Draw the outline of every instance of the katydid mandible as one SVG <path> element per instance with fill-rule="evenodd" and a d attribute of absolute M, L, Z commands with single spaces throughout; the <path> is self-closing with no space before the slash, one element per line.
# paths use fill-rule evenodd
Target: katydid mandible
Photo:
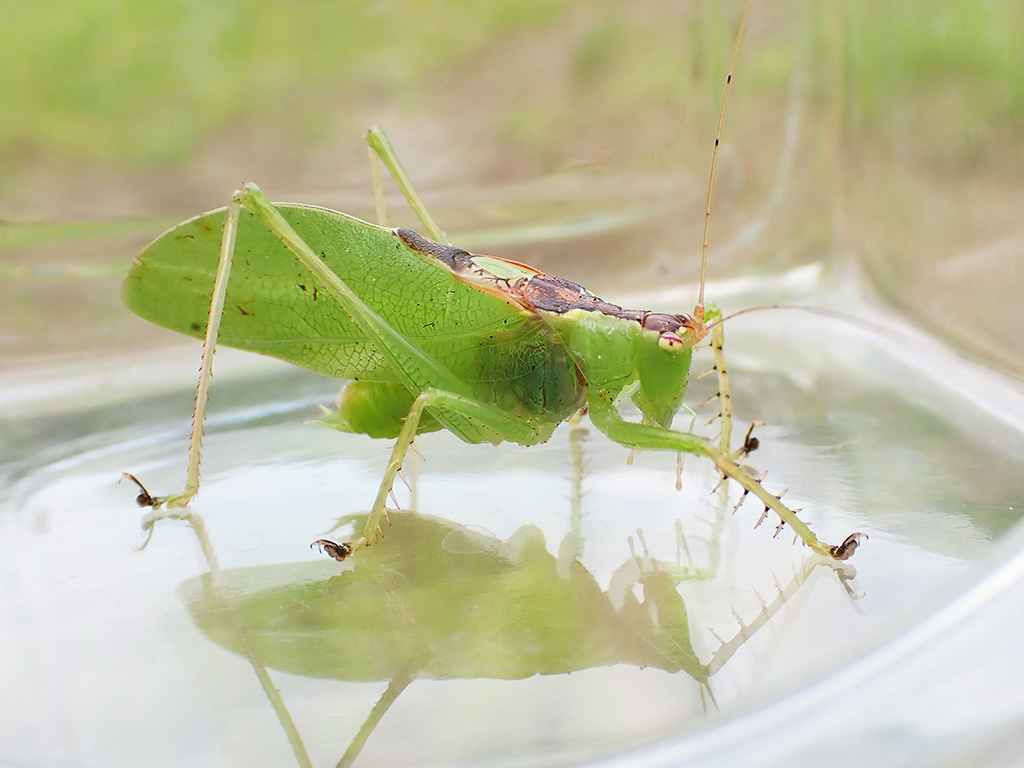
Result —
<path fill-rule="evenodd" d="M 198 491 L 200 451 L 215 345 L 220 343 L 277 357 L 320 373 L 347 379 L 336 410 L 321 419 L 328 427 L 397 440 L 363 530 L 351 543 L 317 542 L 339 561 L 376 542 L 382 534 L 388 496 L 415 435 L 444 428 L 468 443 L 514 442 L 527 446 L 545 442 L 559 424 L 585 409 L 594 425 L 615 442 L 632 449 L 666 450 L 708 457 L 722 475 L 756 498 L 779 517 L 778 532 L 786 523 L 814 552 L 842 561 L 853 554 L 864 535 L 854 532 L 836 547 L 821 542 L 799 517 L 739 464 L 756 443 L 749 435 L 740 449 L 731 449 L 731 415 L 720 314 L 703 299 L 711 194 L 722 120 L 720 116 L 708 192 L 699 300 L 693 312 L 673 314 L 626 309 L 598 298 L 577 284 L 517 263 L 452 247 L 421 202 L 384 133 L 375 126 L 367 135 L 373 164 L 380 158 L 394 177 L 432 240 L 407 230 L 374 225 L 334 211 L 306 205 L 273 204 L 255 184 L 247 184 L 234 195 L 229 206 L 186 221 L 163 234 L 140 254 L 124 280 L 123 297 L 130 310 L 155 323 L 205 340 L 185 489 L 171 496 L 155 497 L 142 488 L 138 503 L 154 507 L 185 507 Z M 721 426 L 719 442 L 672 428 L 673 418 L 683 404 L 694 347 L 710 335 L 718 377 Z M 627 391 L 643 416 L 640 423 L 625 420 L 615 401 Z M 730 68 L 722 109 L 733 76 Z"/>

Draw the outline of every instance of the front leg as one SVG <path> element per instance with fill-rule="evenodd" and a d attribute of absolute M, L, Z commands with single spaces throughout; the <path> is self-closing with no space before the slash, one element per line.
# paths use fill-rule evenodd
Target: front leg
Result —
<path fill-rule="evenodd" d="M 724 331 L 723 326 L 720 322 L 711 330 L 711 343 L 714 355 L 715 364 L 714 368 L 717 377 L 720 421 L 719 448 L 722 452 L 733 455 L 731 449 L 732 415 L 730 381 L 724 355 Z"/>
<path fill-rule="evenodd" d="M 592 397 L 589 401 L 589 411 L 593 423 L 612 440 L 629 448 L 679 451 L 708 457 L 725 476 L 737 482 L 746 492 L 754 495 L 768 508 L 778 514 L 781 522 L 789 525 L 794 531 L 814 552 L 838 560 L 845 560 L 852 556 L 864 535 L 859 533 L 850 534 L 840 545 L 832 546 L 821 542 L 803 521 L 776 496 L 767 491 L 760 482 L 738 466 L 728 452 L 707 439 L 690 433 L 685 433 L 655 425 L 629 422 L 622 418 L 612 402 L 600 397 Z"/>
<path fill-rule="evenodd" d="M 730 380 L 724 353 L 724 326 L 720 323 L 711 328 L 711 341 L 715 361 L 714 370 L 717 374 L 720 424 L 719 449 L 729 455 L 737 463 L 758 447 L 759 440 L 753 436 L 753 427 L 764 422 L 752 422 L 739 449 L 732 450 L 731 443 L 733 420 Z"/>

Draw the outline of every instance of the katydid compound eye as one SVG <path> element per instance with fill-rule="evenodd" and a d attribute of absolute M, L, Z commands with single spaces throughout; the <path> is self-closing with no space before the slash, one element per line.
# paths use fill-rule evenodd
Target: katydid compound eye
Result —
<path fill-rule="evenodd" d="M 680 336 L 672 332 L 664 332 L 659 337 L 658 344 L 661 349 L 673 353 L 681 351 L 684 347 L 684 343 Z"/>

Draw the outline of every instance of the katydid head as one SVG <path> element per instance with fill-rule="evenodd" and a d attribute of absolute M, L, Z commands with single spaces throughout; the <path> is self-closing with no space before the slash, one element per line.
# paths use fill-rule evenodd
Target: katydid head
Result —
<path fill-rule="evenodd" d="M 541 275 L 529 280 L 522 290 L 522 300 L 554 330 L 579 369 L 592 394 L 604 399 L 615 398 L 625 389 L 633 388 L 632 400 L 648 422 L 668 427 L 682 404 L 686 390 L 693 349 L 707 334 L 708 326 L 685 313 L 673 314 L 625 309 L 598 298 L 582 288 L 561 278 Z"/>
<path fill-rule="evenodd" d="M 669 426 L 683 402 L 692 358 L 693 347 L 703 339 L 707 332 L 703 322 L 687 314 L 644 313 L 640 321 L 643 330 L 634 347 L 638 387 L 631 398 L 647 420 L 665 427 Z"/>
<path fill-rule="evenodd" d="M 662 350 L 670 353 L 679 352 L 686 348 L 691 347 L 703 338 L 703 323 L 686 313 L 673 314 L 646 312 L 640 320 L 641 327 L 649 331 L 653 331 L 658 334 L 657 343 Z M 687 343 L 686 336 L 693 337 L 691 343 Z"/>

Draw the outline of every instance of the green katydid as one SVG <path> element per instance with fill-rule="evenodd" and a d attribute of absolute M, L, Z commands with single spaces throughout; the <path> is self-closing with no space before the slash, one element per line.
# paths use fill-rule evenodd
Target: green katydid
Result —
<path fill-rule="evenodd" d="M 716 136 L 706 215 L 700 294 L 694 312 L 673 314 L 624 309 L 594 296 L 579 285 L 519 263 L 469 253 L 451 246 L 420 200 L 383 132 L 374 127 L 367 135 L 372 160 L 382 159 L 422 222 L 431 240 L 408 230 L 376 226 L 338 212 L 306 205 L 274 204 L 252 183 L 235 193 L 228 208 L 206 213 L 172 228 L 143 250 L 126 277 L 122 294 L 130 309 L 155 323 L 205 339 L 186 485 L 182 492 L 161 498 L 142 490 L 138 503 L 155 507 L 184 507 L 198 491 L 200 450 L 213 354 L 216 343 L 271 355 L 318 372 L 351 380 L 342 391 L 338 409 L 322 422 L 341 430 L 397 439 L 363 532 L 350 543 L 323 542 L 329 553 L 340 560 L 378 540 L 387 514 L 386 501 L 415 435 L 444 427 L 468 443 L 511 441 L 528 446 L 546 441 L 560 423 L 585 410 L 596 427 L 617 443 L 632 449 L 666 450 L 708 457 L 722 474 L 764 503 L 762 521 L 770 509 L 816 552 L 839 560 L 851 557 L 863 535 L 854 533 L 837 546 L 824 545 L 790 508 L 738 464 L 756 444 L 749 436 L 739 451 L 731 448 L 731 418 L 720 314 L 703 299 L 712 184 L 719 140 Z M 722 425 L 718 442 L 670 427 L 686 392 L 693 348 L 710 335 L 715 355 Z M 626 421 L 615 403 L 627 391 L 643 416 L 642 423 Z"/>

